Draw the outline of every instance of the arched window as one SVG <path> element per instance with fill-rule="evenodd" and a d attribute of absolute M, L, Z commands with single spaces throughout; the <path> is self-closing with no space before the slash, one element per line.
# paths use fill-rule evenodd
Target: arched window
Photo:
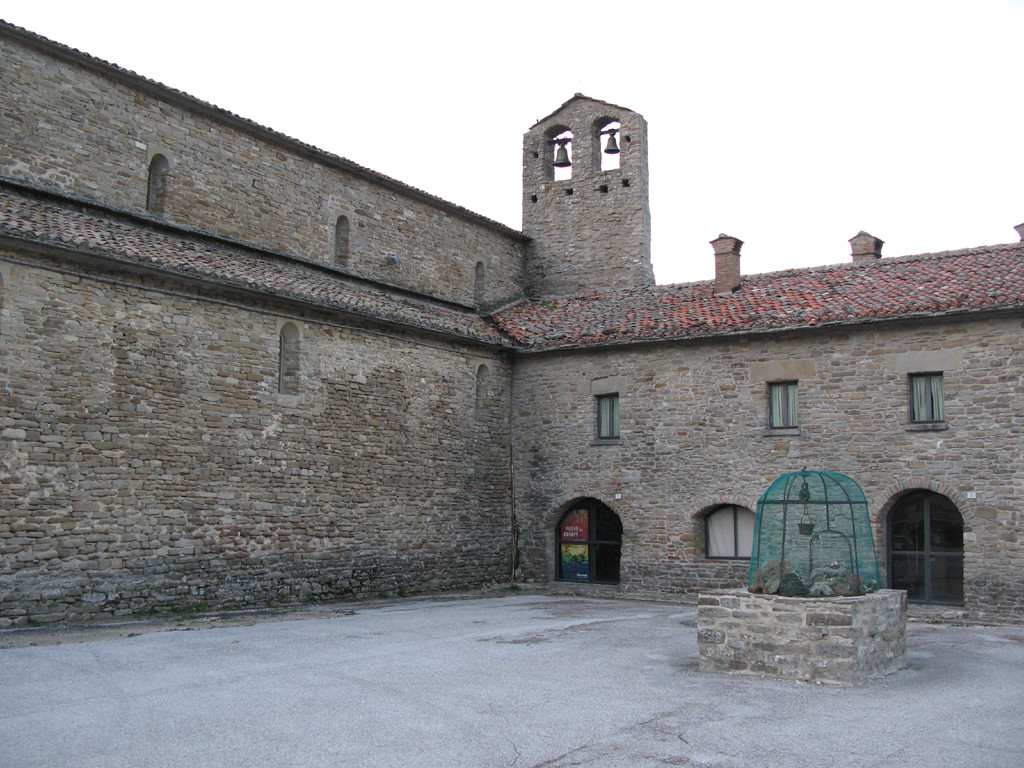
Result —
<path fill-rule="evenodd" d="M 146 207 L 149 212 L 163 217 L 165 209 L 167 182 L 169 171 L 169 162 L 163 154 L 156 154 L 151 160 L 149 170 Z"/>
<path fill-rule="evenodd" d="M 489 370 L 487 365 L 481 364 L 477 369 L 475 399 L 475 407 L 478 416 L 488 401 Z"/>
<path fill-rule="evenodd" d="M 751 555 L 755 517 L 754 513 L 745 507 L 733 505 L 724 505 L 711 510 L 705 517 L 705 553 L 707 558 L 718 559 L 749 559 Z"/>
<path fill-rule="evenodd" d="M 474 301 L 477 306 L 482 305 L 484 301 L 485 281 L 485 266 L 482 261 L 478 261 L 475 266 L 474 273 Z"/>
<path fill-rule="evenodd" d="M 620 168 L 620 154 L 623 138 L 621 134 L 621 127 L 619 121 L 605 117 L 594 122 L 595 138 L 593 145 L 595 154 L 594 161 L 594 167 L 604 171 Z"/>
<path fill-rule="evenodd" d="M 907 590 L 909 600 L 917 602 L 955 604 L 963 604 L 963 519 L 955 504 L 949 498 L 934 492 L 921 490 L 907 494 L 896 503 L 889 517 L 888 533 L 889 567 L 889 580 L 892 588 Z"/>
<path fill-rule="evenodd" d="M 350 251 L 350 223 L 348 217 L 343 215 L 338 217 L 335 228 L 334 253 L 335 263 L 340 266 L 347 267 L 348 266 Z"/>
<path fill-rule="evenodd" d="M 580 499 L 566 512 L 559 522 L 556 534 L 557 549 L 556 556 L 556 578 L 564 581 L 603 583 L 618 583 L 622 540 L 622 525 L 618 516 L 608 507 L 595 499 Z"/>
<path fill-rule="evenodd" d="M 300 357 L 299 332 L 296 326 L 290 322 L 284 324 L 281 329 L 279 339 L 279 392 L 283 394 L 296 394 L 299 390 Z"/>

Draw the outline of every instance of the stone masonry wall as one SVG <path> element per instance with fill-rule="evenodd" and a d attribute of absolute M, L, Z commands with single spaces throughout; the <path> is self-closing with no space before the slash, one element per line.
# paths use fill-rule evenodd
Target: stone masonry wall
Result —
<path fill-rule="evenodd" d="M 646 120 L 635 112 L 587 98 L 576 98 L 532 128 L 524 137 L 523 182 L 523 229 L 533 240 L 529 250 L 529 290 L 535 294 L 566 294 L 586 290 L 603 290 L 655 284 L 650 256 L 650 217 Z M 572 178 L 565 180 L 554 180 L 550 139 L 564 128 L 572 130 Z M 600 128 L 610 119 L 619 121 L 620 168 L 601 170 Z"/>
<path fill-rule="evenodd" d="M 509 575 L 508 364 L 487 351 L 314 317 L 300 319 L 156 291 L 162 286 L 128 287 L 8 262 L 1 251 L 2 299 L 0 334 L 0 625 L 178 609 L 371 596 L 480 585 Z M 286 321 L 299 327 L 300 377 L 296 395 L 278 393 L 279 330 Z M 478 393 L 481 364 L 490 372 Z"/>
<path fill-rule="evenodd" d="M 965 522 L 965 607 L 975 616 L 993 612 L 1024 613 L 1024 467 L 1020 460 L 1024 423 L 1024 338 L 1020 316 L 804 332 L 578 353 L 520 355 L 514 373 L 514 433 L 520 560 L 524 577 L 544 581 L 554 577 L 554 531 L 560 515 L 575 498 L 593 496 L 613 508 L 623 521 L 622 588 L 680 592 L 746 585 L 748 562 L 705 559 L 703 514 L 721 504 L 739 504 L 755 511 L 757 499 L 775 477 L 804 468 L 840 471 L 860 483 L 868 498 L 880 564 L 886 568 L 886 517 L 896 498 L 919 487 L 945 494 L 956 504 Z M 939 371 L 944 372 L 946 429 L 936 430 L 909 424 L 908 373 Z M 798 381 L 799 428 L 771 430 L 767 427 L 768 381 Z M 596 393 L 615 392 L 620 394 L 621 439 L 596 440 Z"/>
<path fill-rule="evenodd" d="M 272 140 L 259 130 L 240 130 L 200 109 L 191 109 L 128 84 L 125 78 L 84 68 L 23 44 L 0 28 L 0 69 L 5 77 L 0 102 L 0 125 L 5 139 L 0 144 L 0 173 L 136 211 L 146 211 L 148 167 L 154 154 L 164 154 L 170 162 L 164 216 L 172 221 L 330 264 L 335 263 L 335 228 L 339 215 L 349 218 L 351 271 L 467 305 L 499 306 L 522 294 L 523 240 L 513 231 L 441 203 L 431 203 L 337 168 L 317 153 L 280 139 Z M 476 264 L 484 264 L 483 291 L 477 296 Z M 387 254 L 399 255 L 400 265 L 388 267 Z"/>
<path fill-rule="evenodd" d="M 884 590 L 864 596 L 818 599 L 755 595 L 741 590 L 702 593 L 698 601 L 698 645 L 701 670 L 769 675 L 812 682 L 855 684 L 883 676 L 906 666 L 906 634 L 907 612 L 906 592 L 896 590 Z"/>

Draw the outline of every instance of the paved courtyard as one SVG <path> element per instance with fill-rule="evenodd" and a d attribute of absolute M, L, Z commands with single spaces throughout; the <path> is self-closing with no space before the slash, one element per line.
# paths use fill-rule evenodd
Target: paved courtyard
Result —
<path fill-rule="evenodd" d="M 846 688 L 697 672 L 696 611 L 693 606 L 520 593 L 502 597 L 355 604 L 302 612 L 246 626 L 203 626 L 203 621 L 158 627 L 163 631 L 93 631 L 64 636 L 64 643 L 0 649 L 0 765 L 102 767 L 288 766 L 437 767 L 700 766 L 709 768 L 863 766 L 1007 768 L 1024 765 L 1024 628 L 911 624 L 908 669 L 863 686 Z"/>

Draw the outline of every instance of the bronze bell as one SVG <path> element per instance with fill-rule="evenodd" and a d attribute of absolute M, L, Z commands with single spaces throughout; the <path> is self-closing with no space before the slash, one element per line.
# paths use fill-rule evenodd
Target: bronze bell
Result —
<path fill-rule="evenodd" d="M 571 163 L 566 147 L 565 143 L 559 143 L 554 162 L 554 166 L 559 168 L 570 167 Z"/>
<path fill-rule="evenodd" d="M 604 150 L 605 153 L 610 155 L 619 154 L 620 150 L 617 143 L 615 131 L 613 131 L 608 134 L 608 141 Z"/>

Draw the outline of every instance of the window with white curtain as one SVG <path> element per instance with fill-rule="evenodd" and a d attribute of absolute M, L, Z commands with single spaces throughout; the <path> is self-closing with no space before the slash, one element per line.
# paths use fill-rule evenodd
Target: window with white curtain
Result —
<path fill-rule="evenodd" d="M 619 438 L 619 394 L 608 394 L 597 397 L 598 414 L 597 425 L 598 439 L 614 439 Z"/>
<path fill-rule="evenodd" d="M 705 553 L 708 558 L 735 559 L 749 559 L 751 554 L 754 530 L 754 513 L 745 507 L 734 505 L 724 505 L 713 510 L 705 517 Z"/>
<path fill-rule="evenodd" d="M 910 388 L 910 422 L 915 423 L 930 423 L 941 422 L 945 421 L 943 398 L 943 373 L 927 373 L 925 374 L 913 374 L 909 376 Z"/>
<path fill-rule="evenodd" d="M 768 424 L 770 428 L 790 428 L 798 426 L 798 399 L 797 394 L 798 390 L 796 381 L 770 383 L 768 393 Z"/>

